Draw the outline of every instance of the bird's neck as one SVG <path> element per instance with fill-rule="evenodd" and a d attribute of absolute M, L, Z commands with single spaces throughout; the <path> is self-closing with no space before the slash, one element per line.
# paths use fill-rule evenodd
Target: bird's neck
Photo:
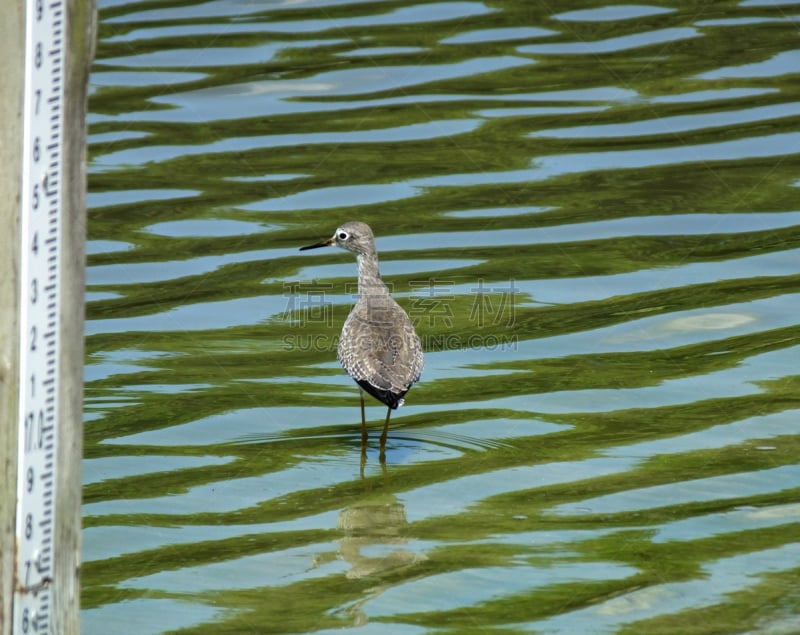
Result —
<path fill-rule="evenodd" d="M 358 270 L 358 279 L 359 295 L 364 296 L 379 293 L 386 293 L 388 290 L 380 277 L 378 255 L 368 255 L 360 254 L 357 256 Z"/>

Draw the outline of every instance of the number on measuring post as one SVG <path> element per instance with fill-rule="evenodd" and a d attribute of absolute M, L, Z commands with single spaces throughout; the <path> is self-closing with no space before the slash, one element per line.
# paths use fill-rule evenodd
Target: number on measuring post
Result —
<path fill-rule="evenodd" d="M 41 635 L 55 632 L 51 617 L 53 603 L 55 507 L 59 353 L 60 224 L 62 203 L 61 179 L 66 15 L 64 0 L 28 0 L 26 23 L 25 84 L 22 176 L 20 296 L 20 357 L 16 541 L 17 550 L 12 633 Z"/>

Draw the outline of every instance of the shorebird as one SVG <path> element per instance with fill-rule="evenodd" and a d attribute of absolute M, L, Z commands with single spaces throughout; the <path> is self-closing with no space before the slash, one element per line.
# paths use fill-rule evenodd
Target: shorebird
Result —
<path fill-rule="evenodd" d="M 338 358 L 345 371 L 360 386 L 362 430 L 362 454 L 366 451 L 368 437 L 364 406 L 364 391 L 388 406 L 380 443 L 380 460 L 385 462 L 385 448 L 391 411 L 404 404 L 404 397 L 413 384 L 417 382 L 423 369 L 423 353 L 419 338 L 408 315 L 392 297 L 380 276 L 378 256 L 371 227 L 362 222 L 352 221 L 338 227 L 331 238 L 300 248 L 301 251 L 326 246 L 336 246 L 355 253 L 358 265 L 358 299 L 344 323 L 338 345 Z"/>

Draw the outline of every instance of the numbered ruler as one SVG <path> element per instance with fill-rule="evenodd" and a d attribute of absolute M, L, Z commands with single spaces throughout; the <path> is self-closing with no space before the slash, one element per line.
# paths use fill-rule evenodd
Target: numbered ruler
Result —
<path fill-rule="evenodd" d="M 60 228 L 62 197 L 62 139 L 65 69 L 65 0 L 27 0 L 25 82 L 21 212 L 20 271 L 20 392 L 16 530 L 17 557 L 12 630 L 14 635 L 54 633 L 52 621 L 55 512 L 56 421 L 58 409 Z"/>

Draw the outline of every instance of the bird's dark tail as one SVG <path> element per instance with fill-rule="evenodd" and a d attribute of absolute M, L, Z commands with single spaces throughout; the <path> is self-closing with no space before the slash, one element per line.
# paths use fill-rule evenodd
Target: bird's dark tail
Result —
<path fill-rule="evenodd" d="M 383 403 L 392 409 L 396 409 L 403 404 L 404 399 L 403 398 L 407 391 L 403 391 L 398 393 L 376 387 L 364 380 L 357 381 L 359 386 L 369 394 Z"/>

